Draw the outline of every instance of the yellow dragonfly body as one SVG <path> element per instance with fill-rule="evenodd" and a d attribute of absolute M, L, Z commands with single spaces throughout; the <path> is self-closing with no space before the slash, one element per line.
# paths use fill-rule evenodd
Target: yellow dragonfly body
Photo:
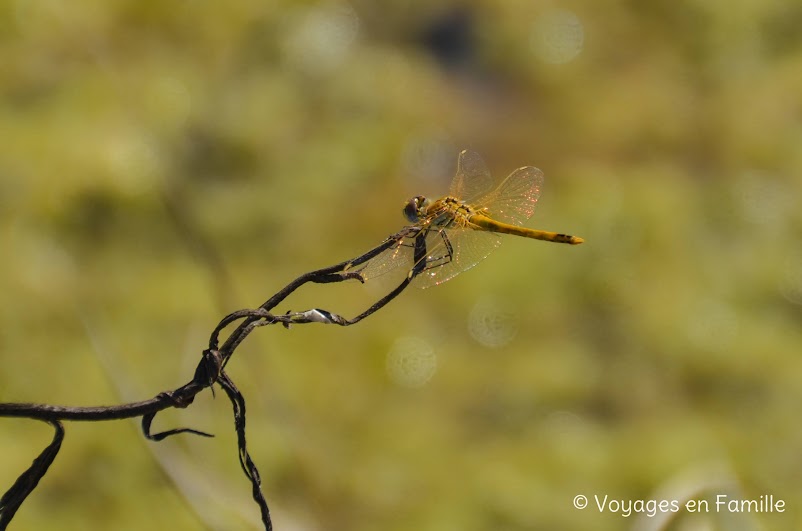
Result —
<path fill-rule="evenodd" d="M 426 287 L 439 284 L 474 266 L 500 244 L 502 233 L 558 243 L 579 244 L 585 241 L 580 237 L 522 227 L 522 223 L 532 216 L 543 184 L 543 172 L 532 166 L 518 168 L 500 183 L 494 182 L 478 154 L 464 150 L 459 156 L 457 172 L 448 195 L 434 201 L 422 196 L 414 196 L 403 207 L 404 216 L 413 224 L 390 238 L 395 240 L 387 250 L 369 260 L 352 268 L 366 281 L 400 269 L 411 275 L 415 269 L 415 285 Z M 417 239 L 425 238 L 425 253 L 412 252 Z"/>
<path fill-rule="evenodd" d="M 404 213 L 408 220 L 414 223 L 421 223 L 421 227 L 440 228 L 456 228 L 487 231 L 514 235 L 558 243 L 579 244 L 585 242 L 582 238 L 570 235 L 526 228 L 498 221 L 492 218 L 487 206 L 478 210 L 455 197 L 447 196 L 432 202 L 423 196 L 416 196 L 408 201 L 404 208 Z"/>

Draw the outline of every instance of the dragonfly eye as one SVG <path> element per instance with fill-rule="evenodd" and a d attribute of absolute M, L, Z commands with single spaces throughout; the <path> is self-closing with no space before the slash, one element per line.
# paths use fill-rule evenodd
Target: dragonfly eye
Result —
<path fill-rule="evenodd" d="M 413 223 L 419 221 L 423 214 L 422 210 L 430 203 L 424 196 L 416 196 L 408 200 L 403 209 L 403 214 L 408 221 Z"/>

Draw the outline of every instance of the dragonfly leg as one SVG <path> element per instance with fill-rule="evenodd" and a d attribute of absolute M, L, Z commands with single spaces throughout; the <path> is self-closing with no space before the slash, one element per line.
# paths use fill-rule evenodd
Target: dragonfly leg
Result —
<path fill-rule="evenodd" d="M 443 241 L 446 253 L 439 256 L 426 256 L 426 265 L 425 269 L 431 269 L 445 265 L 451 262 L 453 257 L 453 247 L 444 229 L 437 232 Z"/>

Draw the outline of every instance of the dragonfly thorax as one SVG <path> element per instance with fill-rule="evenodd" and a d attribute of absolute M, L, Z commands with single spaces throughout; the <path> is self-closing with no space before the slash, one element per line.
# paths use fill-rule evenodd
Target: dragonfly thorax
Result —
<path fill-rule="evenodd" d="M 403 208 L 403 213 L 405 217 L 409 222 L 416 223 L 425 217 L 427 210 L 431 203 L 429 199 L 424 196 L 419 195 L 412 198 L 407 201 Z"/>

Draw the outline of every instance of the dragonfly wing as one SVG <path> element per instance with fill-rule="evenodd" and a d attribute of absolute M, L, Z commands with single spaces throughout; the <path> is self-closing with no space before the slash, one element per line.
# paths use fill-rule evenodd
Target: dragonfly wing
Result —
<path fill-rule="evenodd" d="M 490 217 L 496 220 L 519 226 L 532 216 L 542 188 L 544 180 L 543 172 L 535 167 L 528 166 L 517 169 L 513 172 L 492 191 L 476 201 L 472 206 L 485 209 Z"/>
<path fill-rule="evenodd" d="M 426 265 L 424 269 L 415 279 L 413 284 L 420 288 L 426 288 L 444 283 L 460 273 L 473 267 L 500 245 L 502 239 L 499 234 L 462 227 L 456 227 L 448 229 L 433 229 L 427 234 L 426 241 L 427 246 Z"/>
<path fill-rule="evenodd" d="M 415 232 L 404 233 L 403 231 L 394 237 L 395 241 L 392 245 L 374 257 L 361 264 L 346 267 L 346 271 L 358 273 L 365 282 L 379 283 L 383 286 L 400 283 L 413 268 Z"/>
<path fill-rule="evenodd" d="M 501 243 L 501 235 L 485 231 L 476 231 L 468 228 L 456 227 L 448 229 L 432 229 L 425 235 L 426 247 L 426 264 L 413 281 L 415 287 L 426 288 L 441 284 L 477 264 Z M 365 282 L 383 289 L 394 287 L 402 282 L 414 267 L 414 250 L 415 234 L 408 234 L 397 238 L 393 245 L 376 256 L 361 264 L 346 268 L 346 271 L 359 273 Z"/>
<path fill-rule="evenodd" d="M 458 160 L 457 171 L 451 185 L 449 195 L 461 200 L 470 201 L 486 194 L 494 188 L 494 181 L 482 158 L 478 153 L 464 149 L 459 155 Z"/>

